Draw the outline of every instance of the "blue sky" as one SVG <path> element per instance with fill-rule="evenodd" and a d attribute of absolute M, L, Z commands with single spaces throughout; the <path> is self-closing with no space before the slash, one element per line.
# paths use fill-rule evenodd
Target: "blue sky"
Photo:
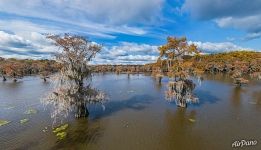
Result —
<path fill-rule="evenodd" d="M 36 59 L 47 58 L 51 57 L 51 53 L 57 50 L 44 36 L 45 33 L 53 33 L 57 34 L 68 33 L 79 34 L 87 37 L 91 40 L 104 46 L 101 53 L 96 56 L 92 63 L 131 64 L 142 64 L 155 61 L 158 54 L 157 47 L 165 43 L 167 36 L 186 36 L 190 43 L 195 43 L 202 52 L 209 53 L 213 53 L 245 49 L 261 51 L 261 0 L 255 0 L 250 1 L 240 0 L 135 0 L 10 0 L 6 1 L 0 1 L 0 57 L 32 58 Z"/>

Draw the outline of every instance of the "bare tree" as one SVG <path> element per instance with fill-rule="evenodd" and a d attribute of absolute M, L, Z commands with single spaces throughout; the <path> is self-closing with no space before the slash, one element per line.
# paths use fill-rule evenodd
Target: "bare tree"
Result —
<path fill-rule="evenodd" d="M 70 111 L 75 111 L 75 117 L 87 117 L 89 113 L 87 109 L 87 104 L 92 103 L 103 103 L 105 99 L 105 94 L 91 87 L 91 76 L 92 76 L 90 68 L 88 64 L 91 59 L 101 50 L 101 46 L 93 43 L 89 41 L 85 38 L 80 36 L 66 34 L 62 36 L 58 35 L 51 35 L 46 37 L 55 42 L 55 45 L 59 47 L 60 52 L 55 56 L 56 60 L 61 66 L 60 72 L 56 75 L 55 80 L 55 88 L 47 97 L 43 99 L 44 104 L 50 104 L 54 107 L 54 111 L 52 113 L 52 117 L 56 119 L 58 117 L 66 117 Z"/>

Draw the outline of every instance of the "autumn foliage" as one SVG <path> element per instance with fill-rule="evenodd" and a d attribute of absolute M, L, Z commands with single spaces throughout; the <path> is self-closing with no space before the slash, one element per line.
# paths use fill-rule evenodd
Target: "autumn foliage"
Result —
<path fill-rule="evenodd" d="M 37 60 L 23 59 L 25 60 L 10 58 L 12 59 L 7 59 L 1 58 L 0 61 L 0 76 L 2 76 L 3 80 L 6 81 L 7 79 L 11 79 L 16 82 L 17 80 L 22 78 L 23 76 L 30 75 L 37 75 L 35 74 L 41 75 L 46 78 L 49 75 L 58 71 L 59 70 L 59 66 L 58 65 L 55 61 L 51 60 Z"/>

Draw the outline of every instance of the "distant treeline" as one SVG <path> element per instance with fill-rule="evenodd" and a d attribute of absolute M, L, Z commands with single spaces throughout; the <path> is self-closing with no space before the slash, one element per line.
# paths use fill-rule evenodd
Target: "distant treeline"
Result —
<path fill-rule="evenodd" d="M 153 64 L 146 64 L 144 65 L 93 65 L 92 68 L 93 72 L 114 72 L 119 74 L 120 73 L 135 73 L 148 72 L 152 72 Z"/>
<path fill-rule="evenodd" d="M 201 55 L 199 58 L 200 61 L 198 63 L 194 63 L 194 66 L 199 69 L 210 72 L 230 72 L 234 70 L 240 70 L 243 72 L 241 73 L 250 74 L 259 72 L 261 72 L 261 54 L 260 52 L 246 51 L 234 51 L 236 52 L 223 53 L 208 55 Z"/>
<path fill-rule="evenodd" d="M 247 51 L 235 51 L 231 52 L 222 53 L 192 56 L 183 56 L 185 57 L 183 61 L 185 66 L 187 67 L 191 67 L 189 68 L 194 69 L 205 72 L 229 72 L 231 71 L 240 69 L 244 73 L 248 73 L 261 72 L 261 52 Z M 158 60 L 157 62 L 153 64 L 154 68 L 160 67 L 164 72 L 167 71 L 167 65 L 166 60 Z"/>
<path fill-rule="evenodd" d="M 40 75 L 45 79 L 50 74 L 57 72 L 59 69 L 60 68 L 58 63 L 57 63 L 53 60 L 46 60 L 48 59 L 42 60 L 22 59 L 17 59 L 11 58 L 7 59 L 3 58 L 0 57 L 0 76 L 2 76 L 4 81 L 7 78 L 13 78 L 14 81 L 27 75 Z"/>
<path fill-rule="evenodd" d="M 245 51 L 235 51 L 233 52 L 222 53 L 206 55 L 188 56 L 184 56 L 183 60 L 185 65 L 193 70 L 204 72 L 229 72 L 240 69 L 244 73 L 250 74 L 255 73 L 261 73 L 261 52 Z M 47 78 L 50 74 L 57 72 L 60 68 L 59 64 L 53 60 L 46 60 L 16 59 L 12 58 L 6 59 L 0 57 L 0 75 L 5 78 L 10 77 L 15 79 L 27 75 L 40 75 Z M 160 71 L 167 72 L 167 65 L 166 60 L 157 60 L 157 62 L 149 64 L 141 65 L 92 65 L 90 66 L 93 72 L 104 72 L 127 73 L 131 73 L 152 72 L 160 68 Z"/>

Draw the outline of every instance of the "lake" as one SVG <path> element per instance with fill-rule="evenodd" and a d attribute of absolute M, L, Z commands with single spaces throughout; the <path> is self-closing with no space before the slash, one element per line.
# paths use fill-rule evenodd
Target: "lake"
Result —
<path fill-rule="evenodd" d="M 77 149 L 100 150 L 189 150 L 223 150 L 232 149 L 232 143 L 237 140 L 256 140 L 258 143 L 254 146 L 244 147 L 241 149 L 261 149 L 261 81 L 252 81 L 247 85 L 240 88 L 234 86 L 231 79 L 225 75 L 204 75 L 204 81 L 200 84 L 195 80 L 197 86 L 194 92 L 199 99 L 199 104 L 189 104 L 186 109 L 177 107 L 175 103 L 169 103 L 164 98 L 164 94 L 167 87 L 168 79 L 164 77 L 160 85 L 155 79 L 148 75 L 132 75 L 128 78 L 126 74 L 117 75 L 108 73 L 109 74 L 95 74 L 93 78 L 93 86 L 107 93 L 109 100 L 105 104 L 105 110 L 99 105 L 94 104 L 89 106 L 90 116 L 86 119 L 74 119 L 72 114 L 62 122 L 69 124 L 67 135 L 65 139 L 59 141 L 52 131 L 52 122 L 49 107 L 44 107 L 39 100 L 51 89 L 52 84 L 43 82 L 39 77 L 25 77 L 20 82 L 14 83 L 10 81 L 6 82 L 0 82 L 0 119 L 11 121 L 10 123 L 0 127 L 0 149 L 8 150 L 19 149 L 35 149 L 39 150 L 52 149 Z M 29 109 L 33 109 L 38 111 L 36 113 L 28 114 L 24 113 Z M 26 118 L 30 119 L 25 123 L 20 123 L 20 120 Z"/>

